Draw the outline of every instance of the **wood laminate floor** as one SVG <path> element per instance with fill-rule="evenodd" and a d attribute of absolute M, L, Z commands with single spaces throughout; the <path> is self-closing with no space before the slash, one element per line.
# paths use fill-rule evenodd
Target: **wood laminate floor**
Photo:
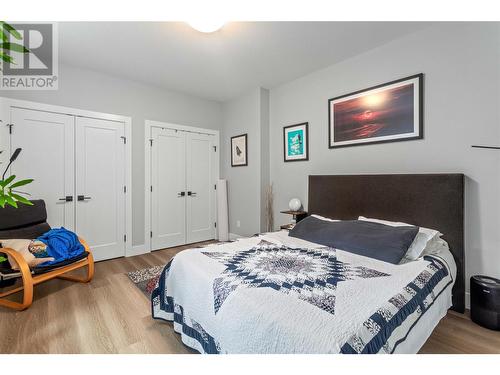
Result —
<path fill-rule="evenodd" d="M 96 264 L 96 272 L 94 280 L 88 284 L 73 283 L 61 280 L 52 280 L 35 287 L 35 301 L 27 311 L 19 312 L 0 307 L 0 353 L 189 353 L 193 352 L 182 344 L 179 334 L 174 333 L 171 323 L 152 320 L 149 301 L 128 278 L 127 272 L 143 268 L 166 264 L 174 254 L 192 246 L 185 246 L 157 251 L 143 255 L 100 262 Z M 472 323 L 467 316 L 450 312 L 440 323 L 420 352 L 423 353 L 500 353 L 500 332 L 491 331 Z"/>

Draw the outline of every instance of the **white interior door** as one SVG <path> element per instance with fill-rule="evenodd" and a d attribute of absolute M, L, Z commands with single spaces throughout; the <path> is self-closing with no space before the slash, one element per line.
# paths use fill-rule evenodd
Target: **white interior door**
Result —
<path fill-rule="evenodd" d="M 198 242 L 215 238 L 215 177 L 214 165 L 216 152 L 215 151 L 215 136 L 205 134 L 187 133 L 186 142 L 187 143 L 186 152 L 187 168 L 186 166 L 187 180 L 187 190 L 188 190 L 186 203 L 187 219 L 187 243 Z"/>
<path fill-rule="evenodd" d="M 76 117 L 76 229 L 77 233 L 87 241 L 92 250 L 96 260 L 109 259 L 125 255 L 125 167 L 125 160 L 124 123 L 84 117 Z"/>
<path fill-rule="evenodd" d="M 151 157 L 151 190 L 151 249 L 155 250 L 186 244 L 186 141 L 185 132 L 153 127 L 152 134 L 153 143 Z"/>
<path fill-rule="evenodd" d="M 30 199 L 43 199 L 46 204 L 49 224 L 53 227 L 64 227 L 70 230 L 74 230 L 74 209 L 75 205 L 74 188 L 74 117 L 69 115 L 11 107 L 11 123 L 13 124 L 11 136 L 11 154 L 17 148 L 22 148 L 22 152 L 11 168 L 11 173 L 16 175 L 19 179 L 33 178 L 34 182 L 19 189 L 31 194 Z"/>

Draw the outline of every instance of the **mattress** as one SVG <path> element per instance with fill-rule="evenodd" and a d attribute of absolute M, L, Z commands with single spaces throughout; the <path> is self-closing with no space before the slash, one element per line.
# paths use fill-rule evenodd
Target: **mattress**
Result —
<path fill-rule="evenodd" d="M 227 243 L 210 245 L 204 248 L 187 250 L 177 254 L 165 268 L 152 295 L 152 314 L 154 318 L 171 321 L 186 345 L 202 353 L 417 353 L 451 305 L 451 291 L 456 273 L 456 267 L 450 252 L 446 251 L 401 265 L 395 265 L 290 237 L 286 231 L 280 231 Z"/>

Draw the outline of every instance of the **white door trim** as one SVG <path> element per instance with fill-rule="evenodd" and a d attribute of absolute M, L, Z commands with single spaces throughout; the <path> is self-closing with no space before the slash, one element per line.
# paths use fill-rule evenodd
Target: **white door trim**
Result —
<path fill-rule="evenodd" d="M 132 144 L 131 117 L 113 114 L 84 110 L 75 108 L 41 103 L 0 97 L 0 150 L 5 150 L 3 154 L 0 154 L 0 162 L 8 159 L 10 146 L 9 141 L 8 128 L 6 125 L 10 123 L 10 108 L 14 107 L 69 115 L 79 117 L 86 117 L 121 122 L 125 123 L 125 135 L 126 139 L 125 156 L 125 176 L 126 186 L 125 227 L 127 239 L 125 248 L 126 250 L 125 255 L 130 256 L 134 255 L 132 247 L 133 240 L 132 235 L 132 152 Z"/>
<path fill-rule="evenodd" d="M 209 129 L 169 123 L 150 120 L 145 120 L 145 137 L 144 141 L 145 149 L 145 184 L 144 188 L 145 196 L 145 242 L 143 251 L 146 253 L 151 252 L 151 240 L 150 236 L 151 228 L 151 193 L 150 189 L 151 185 L 151 131 L 153 127 L 165 128 L 195 133 L 207 134 L 215 136 L 216 155 L 215 178 L 217 180 L 219 179 L 220 157 L 220 134 L 219 130 Z"/>

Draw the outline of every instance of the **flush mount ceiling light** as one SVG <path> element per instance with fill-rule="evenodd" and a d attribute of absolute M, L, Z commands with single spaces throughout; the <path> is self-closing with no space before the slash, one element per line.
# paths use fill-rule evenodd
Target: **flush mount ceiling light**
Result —
<path fill-rule="evenodd" d="M 193 28 L 198 31 L 205 33 L 210 33 L 214 32 L 218 30 L 224 26 L 225 22 L 220 20 L 200 19 L 201 20 L 191 21 L 186 22 Z"/>

